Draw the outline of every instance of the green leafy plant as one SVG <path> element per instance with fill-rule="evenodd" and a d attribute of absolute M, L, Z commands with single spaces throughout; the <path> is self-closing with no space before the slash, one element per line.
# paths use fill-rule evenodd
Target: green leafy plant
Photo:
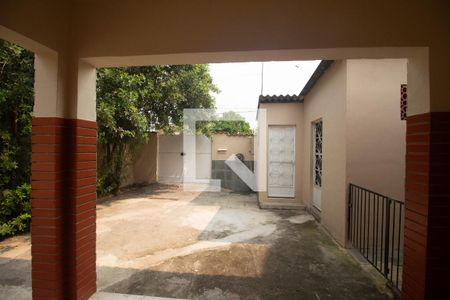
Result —
<path fill-rule="evenodd" d="M 0 238 L 6 237 L 21 232 L 27 231 L 29 228 L 31 217 L 31 211 L 30 198 L 31 186 L 29 183 L 25 183 L 12 190 L 3 190 L 0 199 Z"/>
<path fill-rule="evenodd" d="M 31 132 L 31 114 L 33 109 L 34 97 L 33 87 L 34 81 L 34 54 L 14 44 L 0 40 L 0 160 L 0 239 L 10 235 L 28 230 L 30 221 L 30 198 Z"/>

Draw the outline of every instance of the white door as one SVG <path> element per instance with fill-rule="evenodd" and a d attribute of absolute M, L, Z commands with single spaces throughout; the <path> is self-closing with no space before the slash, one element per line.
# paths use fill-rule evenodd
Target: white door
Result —
<path fill-rule="evenodd" d="M 312 152 L 313 170 L 312 178 L 313 184 L 313 206 L 319 210 L 321 210 L 321 197 L 322 175 L 322 154 L 323 128 L 323 124 L 321 120 L 320 121 L 313 123 L 313 154 Z"/>
<path fill-rule="evenodd" d="M 183 182 L 183 160 L 186 156 L 187 159 L 194 159 L 194 153 L 183 153 L 183 135 L 160 135 L 159 138 L 158 172 L 158 181 L 162 183 L 179 183 Z M 196 137 L 196 151 L 195 155 L 196 163 L 196 179 L 211 179 L 211 140 L 205 136 L 201 135 Z"/>
<path fill-rule="evenodd" d="M 183 135 L 159 135 L 159 144 L 158 167 L 158 181 L 164 183 L 181 183 L 183 179 Z"/>
<path fill-rule="evenodd" d="M 268 158 L 269 162 L 268 167 L 268 197 L 280 197 L 293 198 L 295 194 L 294 189 L 295 161 L 295 126 L 269 126 L 269 149 Z"/>

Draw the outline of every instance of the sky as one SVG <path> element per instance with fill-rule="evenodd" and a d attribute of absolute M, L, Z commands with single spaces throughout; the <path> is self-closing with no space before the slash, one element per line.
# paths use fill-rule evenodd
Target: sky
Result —
<path fill-rule="evenodd" d="M 262 66 L 262 62 L 247 62 L 245 63 L 230 63 L 210 64 L 210 74 L 212 75 L 213 81 L 218 87 L 221 92 L 214 95 L 216 99 L 216 106 L 219 112 L 234 110 L 244 116 L 254 128 L 255 125 L 256 111 L 258 103 L 258 98 L 261 93 Z M 262 94 L 267 95 L 274 95 L 299 94 L 302 89 L 316 68 L 320 61 L 285 61 L 283 62 L 264 62 L 263 70 L 263 81 Z"/>

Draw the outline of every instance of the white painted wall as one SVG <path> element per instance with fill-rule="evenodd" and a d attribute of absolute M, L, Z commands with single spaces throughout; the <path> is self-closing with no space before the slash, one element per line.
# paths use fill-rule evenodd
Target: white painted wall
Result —
<path fill-rule="evenodd" d="M 177 183 L 182 182 L 183 174 L 183 158 L 181 154 L 183 151 L 182 135 L 160 135 L 159 138 L 158 163 L 158 181 L 165 183 Z"/>
<path fill-rule="evenodd" d="M 212 143 L 210 139 L 203 135 L 199 135 L 201 136 L 196 136 L 196 179 L 211 179 L 212 163 L 212 154 L 211 156 Z"/>

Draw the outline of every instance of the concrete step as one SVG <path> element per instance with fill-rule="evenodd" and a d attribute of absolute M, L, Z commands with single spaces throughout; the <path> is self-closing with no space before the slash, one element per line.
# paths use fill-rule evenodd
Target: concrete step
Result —
<path fill-rule="evenodd" d="M 186 300 L 188 299 L 171 298 L 155 297 L 151 296 L 137 295 L 123 294 L 115 293 L 101 292 L 97 292 L 89 299 L 92 300 Z"/>
<path fill-rule="evenodd" d="M 260 202 L 260 207 L 266 209 L 290 209 L 305 210 L 306 206 L 300 203 L 296 202 L 287 202 L 284 200 L 270 200 L 268 201 Z"/>

